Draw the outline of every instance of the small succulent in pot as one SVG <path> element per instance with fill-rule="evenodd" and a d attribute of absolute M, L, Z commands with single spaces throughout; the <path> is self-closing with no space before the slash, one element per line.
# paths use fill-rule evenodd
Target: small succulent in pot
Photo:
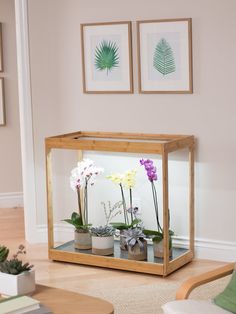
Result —
<path fill-rule="evenodd" d="M 122 236 L 123 237 L 124 237 L 126 242 L 129 248 L 130 247 L 132 251 L 137 243 L 141 251 L 144 249 L 144 244 L 143 244 L 145 239 L 145 235 L 142 231 L 141 229 L 137 228 L 132 228 L 125 230 Z"/>
<path fill-rule="evenodd" d="M 32 269 L 34 265 L 30 265 L 27 261 L 26 263 L 19 259 L 19 255 L 23 255 L 26 254 L 24 245 L 19 245 L 17 253 L 10 259 L 6 259 L 9 252 L 8 248 L 0 246 L 1 257 L 0 266 L 0 294 L 4 295 L 9 296 L 23 295 L 31 293 L 35 290 L 35 271 Z"/>
<path fill-rule="evenodd" d="M 4 261 L 0 263 L 0 271 L 3 273 L 9 274 L 16 275 L 20 274 L 26 271 L 30 271 L 33 267 L 33 265 L 31 265 L 27 262 L 28 263 L 22 263 L 24 262 L 17 257 L 21 254 L 26 254 L 25 247 L 22 245 L 20 245 L 16 254 L 12 256 L 14 257 L 13 258 L 9 260 L 4 260 Z"/>
<path fill-rule="evenodd" d="M 114 252 L 114 238 L 115 230 L 112 226 L 108 226 L 107 225 L 103 226 L 95 227 L 91 228 L 92 240 L 92 253 L 96 255 L 112 255 Z"/>
<path fill-rule="evenodd" d="M 114 235 L 115 233 L 115 229 L 111 226 L 110 226 L 104 225 L 106 226 L 93 227 L 91 228 L 91 232 L 92 236 L 99 237 L 109 237 Z"/>
<path fill-rule="evenodd" d="M 145 239 L 145 235 L 142 230 L 143 229 L 137 228 L 136 228 L 129 229 L 124 231 L 122 235 L 125 239 L 128 249 L 128 257 L 129 259 L 138 260 L 146 260 L 147 258 L 147 242 Z"/>

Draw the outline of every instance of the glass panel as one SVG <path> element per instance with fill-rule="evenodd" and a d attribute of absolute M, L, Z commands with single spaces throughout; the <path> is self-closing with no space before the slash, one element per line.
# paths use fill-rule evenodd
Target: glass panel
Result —
<path fill-rule="evenodd" d="M 169 168 L 169 199 L 170 221 L 170 229 L 174 231 L 173 244 L 174 247 L 189 250 L 190 243 L 189 234 L 189 172 L 188 153 L 188 149 L 180 150 L 180 151 L 169 154 L 169 160 L 168 164 Z"/>
<path fill-rule="evenodd" d="M 153 196 L 152 187 L 144 167 L 140 165 L 140 159 L 152 159 L 155 167 L 157 168 L 157 180 L 154 181 L 158 203 L 159 219 L 162 228 L 163 225 L 163 199 L 162 176 L 162 167 L 161 156 L 155 155 L 135 154 L 92 152 L 84 152 L 84 158 L 88 158 L 94 161 L 96 166 L 104 168 L 104 172 L 97 177 L 94 185 L 88 187 L 88 221 L 94 226 L 106 225 L 106 217 L 103 202 L 108 213 L 116 203 L 122 200 L 120 186 L 112 182 L 106 177 L 112 174 L 117 173 L 122 174 L 129 170 L 136 170 L 135 186 L 132 189 L 132 206 L 138 208 L 137 217 L 143 220 L 144 229 L 157 230 L 157 221 L 155 211 Z M 62 220 L 70 218 L 73 211 L 78 212 L 78 203 L 77 194 L 70 188 L 70 178 L 71 170 L 77 165 L 78 157 L 78 152 L 74 150 L 52 150 L 53 196 L 54 232 L 55 246 L 60 250 L 73 251 L 74 227 Z M 175 235 L 173 243 L 174 248 L 173 259 L 184 253 L 189 248 L 188 231 L 189 226 L 188 211 L 188 163 L 186 160 L 186 151 L 175 153 L 171 153 L 169 160 L 169 198 L 170 220 L 170 229 L 174 231 Z M 111 222 L 124 222 L 123 210 L 121 205 L 121 208 L 115 209 L 112 213 L 113 218 Z M 148 261 L 152 262 L 163 263 L 162 259 L 153 258 L 152 240 L 149 240 L 149 246 Z M 127 254 L 119 250 L 119 244 L 116 244 L 115 257 L 127 258 Z M 130 197 L 129 190 L 124 188 L 124 192 L 127 208 L 130 208 Z M 86 254 L 91 254 L 91 250 L 85 251 L 81 251 Z"/>

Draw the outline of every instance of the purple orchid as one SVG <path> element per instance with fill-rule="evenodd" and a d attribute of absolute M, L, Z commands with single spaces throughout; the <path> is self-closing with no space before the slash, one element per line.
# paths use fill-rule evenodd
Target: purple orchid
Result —
<path fill-rule="evenodd" d="M 153 165 L 153 161 L 149 159 L 143 160 L 145 159 L 141 159 L 140 162 L 140 164 L 144 166 L 147 173 L 148 178 L 150 182 L 156 181 L 158 179 L 157 174 L 157 170 L 155 166 Z"/>
<path fill-rule="evenodd" d="M 145 169 L 147 174 L 148 179 L 151 183 L 153 198 L 154 205 L 156 216 L 156 218 L 158 230 L 162 232 L 162 229 L 159 221 L 158 204 L 157 194 L 156 189 L 154 183 L 155 180 L 156 182 L 158 178 L 157 175 L 157 170 L 153 163 L 153 161 L 149 159 L 143 160 L 145 159 L 141 159 L 140 162 L 141 166 L 144 166 Z"/>

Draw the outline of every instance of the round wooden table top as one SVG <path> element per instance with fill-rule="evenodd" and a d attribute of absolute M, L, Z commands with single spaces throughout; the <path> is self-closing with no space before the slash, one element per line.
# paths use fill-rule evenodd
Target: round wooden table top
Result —
<path fill-rule="evenodd" d="M 111 303 L 101 299 L 89 296 L 74 292 L 64 290 L 45 286 L 41 285 L 37 285 L 36 290 L 33 294 L 32 297 L 39 301 L 44 305 L 50 309 L 53 313 L 58 314 L 84 314 L 88 313 L 105 314 L 114 314 L 114 309 Z"/>

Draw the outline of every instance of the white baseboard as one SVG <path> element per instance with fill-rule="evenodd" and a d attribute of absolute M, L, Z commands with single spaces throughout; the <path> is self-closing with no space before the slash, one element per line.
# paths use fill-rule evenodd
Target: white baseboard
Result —
<path fill-rule="evenodd" d="M 23 207 L 23 192 L 13 192 L 11 193 L 0 193 L 0 208 L 6 208 L 19 207 Z"/>
<path fill-rule="evenodd" d="M 236 262 L 236 243 L 234 242 L 215 241 L 215 240 L 197 238 L 195 241 L 195 256 L 196 258 L 213 260 L 229 262 Z M 54 229 L 54 242 L 66 242 L 72 240 L 74 235 L 74 230 L 73 226 L 61 224 L 55 224 Z M 47 242 L 47 225 L 37 225 L 37 231 L 36 242 L 45 243 Z M 178 236 L 180 237 L 174 237 L 173 242 L 174 246 L 179 247 L 188 248 L 188 239 L 185 237 Z"/>

